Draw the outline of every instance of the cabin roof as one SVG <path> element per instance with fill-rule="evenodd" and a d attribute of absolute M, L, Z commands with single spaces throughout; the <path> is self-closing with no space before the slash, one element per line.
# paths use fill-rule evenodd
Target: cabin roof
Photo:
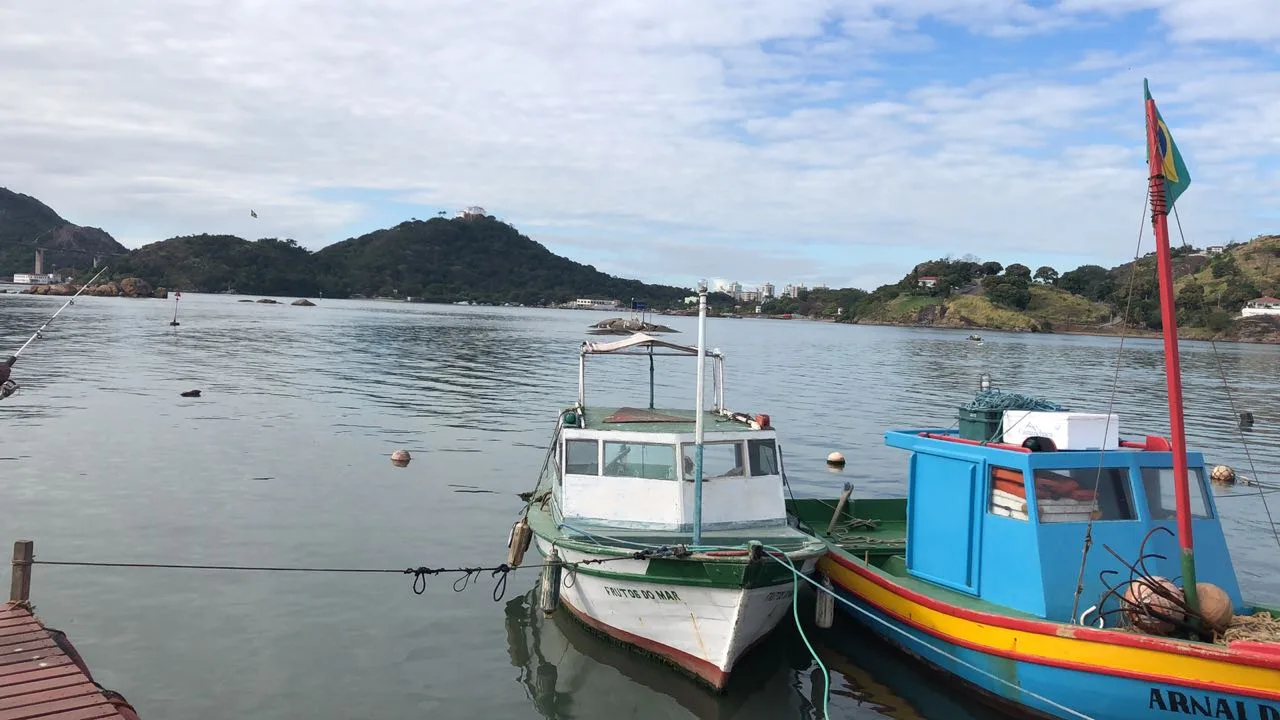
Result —
<path fill-rule="evenodd" d="M 696 419 L 694 410 L 656 409 L 625 407 L 592 407 L 583 410 L 584 429 L 644 433 L 686 434 L 694 432 Z M 747 425 L 708 411 L 704 419 L 704 434 L 728 432 L 755 432 Z"/>
<path fill-rule="evenodd" d="M 647 334 L 638 332 L 632 335 L 622 339 L 610 342 L 598 342 L 584 341 L 581 347 L 581 355 L 602 354 L 647 354 L 651 350 L 660 348 L 674 351 L 678 354 L 697 356 L 698 350 L 696 346 L 683 345 L 663 340 Z M 718 350 L 707 350 L 705 354 L 709 357 L 724 357 Z"/>
<path fill-rule="evenodd" d="M 1095 449 L 1060 449 L 1053 452 L 1034 452 L 1021 446 L 994 442 L 986 443 L 962 438 L 955 429 L 934 428 L 930 429 L 898 429 L 886 431 L 884 435 L 886 445 L 903 449 L 914 450 L 924 447 L 938 447 L 953 443 L 962 447 L 968 446 L 975 450 L 990 454 L 1015 453 L 1033 456 L 1040 460 L 1047 458 L 1075 458 L 1080 462 L 1093 464 L 1101 454 L 1109 457 L 1124 455 L 1151 458 L 1156 467 L 1164 461 L 1154 459 L 1158 454 L 1171 452 L 1172 448 L 1167 438 L 1156 436 L 1146 436 L 1140 441 L 1121 439 L 1118 447 L 1103 450 Z M 1202 458 L 1202 453 L 1188 450 L 1188 460 Z M 1147 464 L 1140 458 L 1139 465 Z"/>

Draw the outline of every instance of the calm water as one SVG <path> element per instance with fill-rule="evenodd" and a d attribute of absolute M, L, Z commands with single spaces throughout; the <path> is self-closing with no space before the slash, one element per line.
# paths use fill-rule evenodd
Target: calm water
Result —
<path fill-rule="evenodd" d="M 506 534 L 521 504 L 514 494 L 532 487 L 556 413 L 576 395 L 576 349 L 601 313 L 326 301 L 313 308 L 238 303 L 236 297 L 184 295 L 178 329 L 169 328 L 173 301 L 83 298 L 65 312 L 17 365 L 23 389 L 0 406 L 0 540 L 33 538 L 40 559 L 379 567 L 497 564 L 504 558 Z M 820 699 L 821 677 L 788 624 L 740 668 L 727 696 L 715 698 L 664 669 L 593 637 L 562 617 L 549 622 L 530 612 L 533 572 L 514 573 L 502 602 L 492 602 L 488 581 L 455 594 L 442 577 L 417 597 L 401 575 L 319 575 L 45 567 L 37 567 L 32 596 L 45 620 L 69 633 L 103 685 L 121 690 L 147 718 L 811 718 Z M 846 479 L 868 495 L 902 494 L 906 455 L 882 445 L 885 425 L 948 425 L 984 370 L 1003 388 L 1045 395 L 1073 408 L 1106 410 L 1118 344 L 1115 339 L 987 333 L 981 346 L 950 332 L 743 319 L 708 321 L 709 343 L 727 352 L 728 403 L 733 409 L 771 414 L 784 439 L 784 455 L 797 495 L 834 494 Z M 833 718 L 989 718 L 841 622 L 836 633 L 811 630 L 833 675 Z M 1218 355 L 1238 399 L 1258 420 L 1247 445 L 1263 481 L 1280 461 L 1280 347 L 1219 345 Z M 1209 345 L 1186 342 L 1184 360 L 1190 437 L 1212 460 L 1249 470 Z M 1239 488 L 1218 497 L 1238 571 L 1248 596 L 1280 601 L 1275 545 L 1257 492 Z M 1124 429 L 1166 433 L 1159 342 L 1128 341 L 1115 403 Z M 588 397 L 644 403 L 647 364 L 606 358 L 588 368 Z M 0 353 L 11 352 L 58 307 L 62 299 L 0 294 Z M 659 401 L 692 397 L 692 362 L 670 359 L 659 367 Z M 668 318 L 684 342 L 697 340 L 693 318 Z M 828 471 L 823 458 L 834 449 L 851 458 L 842 474 Z M 394 468 L 386 456 L 402 446 L 415 455 L 409 468 Z M 196 387 L 203 398 L 178 397 Z M 1280 518 L 1280 493 L 1270 502 Z"/>

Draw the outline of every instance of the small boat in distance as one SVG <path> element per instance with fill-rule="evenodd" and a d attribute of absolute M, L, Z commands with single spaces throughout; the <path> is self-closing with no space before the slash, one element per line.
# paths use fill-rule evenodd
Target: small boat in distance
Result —
<path fill-rule="evenodd" d="M 979 343 L 983 342 L 982 337 L 976 334 L 970 334 L 967 339 L 971 341 L 974 341 Z"/>
<path fill-rule="evenodd" d="M 699 347 L 681 346 L 643 333 L 606 343 L 584 342 L 580 348 L 578 403 L 560 413 L 541 476 L 511 540 L 518 543 L 526 523 L 536 547 L 551 569 L 564 562 L 564 575 L 544 569 L 541 592 L 544 613 L 562 607 L 590 628 L 687 671 L 717 690 L 723 689 L 737 661 L 791 610 L 796 577 L 778 558 L 783 555 L 799 572 L 811 573 L 827 544 L 789 525 L 784 492 L 784 475 L 777 435 L 767 415 L 732 412 L 724 406 L 723 354 L 705 350 L 705 290 L 700 294 Z M 601 407 L 586 402 L 586 359 L 604 356 L 648 356 L 650 373 L 648 407 Z M 654 408 L 654 356 L 698 357 L 698 394 L 692 409 Z M 706 411 L 702 402 L 703 364 L 713 359 L 713 407 Z"/>
<path fill-rule="evenodd" d="M 1180 717 L 1280 720 L 1280 606 L 1267 607 L 1243 598 L 1201 453 L 1186 450 L 1167 213 L 1190 179 L 1148 92 L 1147 97 L 1151 213 L 1155 228 L 1171 438 L 1150 435 L 1122 440 L 1117 416 L 1031 409 L 1036 400 L 1011 396 L 985 410 L 963 406 L 959 431 L 932 427 L 886 431 L 885 444 L 909 452 L 906 499 L 857 499 L 840 505 L 802 499 L 792 504 L 804 527 L 825 528 L 833 552 L 818 564 L 850 616 L 904 651 L 956 679 L 982 697 L 1032 717 L 1152 720 Z"/>

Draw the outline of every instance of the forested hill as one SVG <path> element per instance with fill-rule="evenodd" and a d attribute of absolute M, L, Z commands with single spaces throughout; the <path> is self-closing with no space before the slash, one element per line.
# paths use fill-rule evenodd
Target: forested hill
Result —
<path fill-rule="evenodd" d="M 35 198 L 0 187 L 0 279 L 16 273 L 28 273 L 33 271 L 36 247 L 45 248 L 44 271 L 49 272 L 91 267 L 95 256 L 109 258 L 128 250 L 102 229 L 76 225 L 64 219 L 55 211 Z"/>
<path fill-rule="evenodd" d="M 140 277 L 159 287 L 216 293 L 228 289 L 250 294 L 340 297 L 410 297 L 427 301 L 543 304 L 592 297 L 622 300 L 643 299 L 655 306 L 676 304 L 692 292 L 688 289 L 619 278 L 557 255 L 510 226 L 491 217 L 415 220 L 334 244 L 312 253 L 290 240 L 266 239 L 250 241 L 235 237 L 203 235 L 174 238 L 144 246 L 117 260 L 114 275 Z"/>
<path fill-rule="evenodd" d="M 1034 331 L 1117 332 L 1124 328 L 1157 332 L 1161 327 L 1155 254 L 1110 269 L 1090 264 L 1062 273 L 1051 267 L 1032 268 L 1018 263 L 982 262 L 974 258 L 944 258 L 921 263 L 901 279 L 868 292 L 856 289 L 817 289 L 763 304 L 762 311 L 827 317 L 847 322 Z M 1240 318 L 1240 308 L 1250 300 L 1280 292 L 1280 236 L 1264 235 L 1250 241 L 1202 250 L 1188 246 L 1172 249 L 1179 328 L 1191 338 L 1280 340 L 1280 322 L 1269 318 Z"/>

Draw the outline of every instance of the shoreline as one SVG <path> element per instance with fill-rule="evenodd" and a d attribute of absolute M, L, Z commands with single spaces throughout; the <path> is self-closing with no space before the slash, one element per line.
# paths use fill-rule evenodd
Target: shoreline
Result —
<path fill-rule="evenodd" d="M 1070 326 L 1071 329 L 1055 329 L 1048 331 L 1037 331 L 978 326 L 950 326 L 913 323 L 899 323 L 883 321 L 863 321 L 837 324 L 880 326 L 927 329 L 961 332 L 972 332 L 979 331 L 1015 334 L 1058 335 L 1125 338 L 1160 339 L 1164 336 L 1158 331 L 1130 327 L 1125 333 L 1104 330 L 1102 326 L 1091 328 L 1084 326 Z M 1179 341 L 1200 342 L 1233 343 L 1259 345 L 1280 345 L 1280 335 L 1260 338 L 1236 337 L 1238 338 L 1204 337 L 1198 332 L 1201 328 L 1179 328 Z"/>

